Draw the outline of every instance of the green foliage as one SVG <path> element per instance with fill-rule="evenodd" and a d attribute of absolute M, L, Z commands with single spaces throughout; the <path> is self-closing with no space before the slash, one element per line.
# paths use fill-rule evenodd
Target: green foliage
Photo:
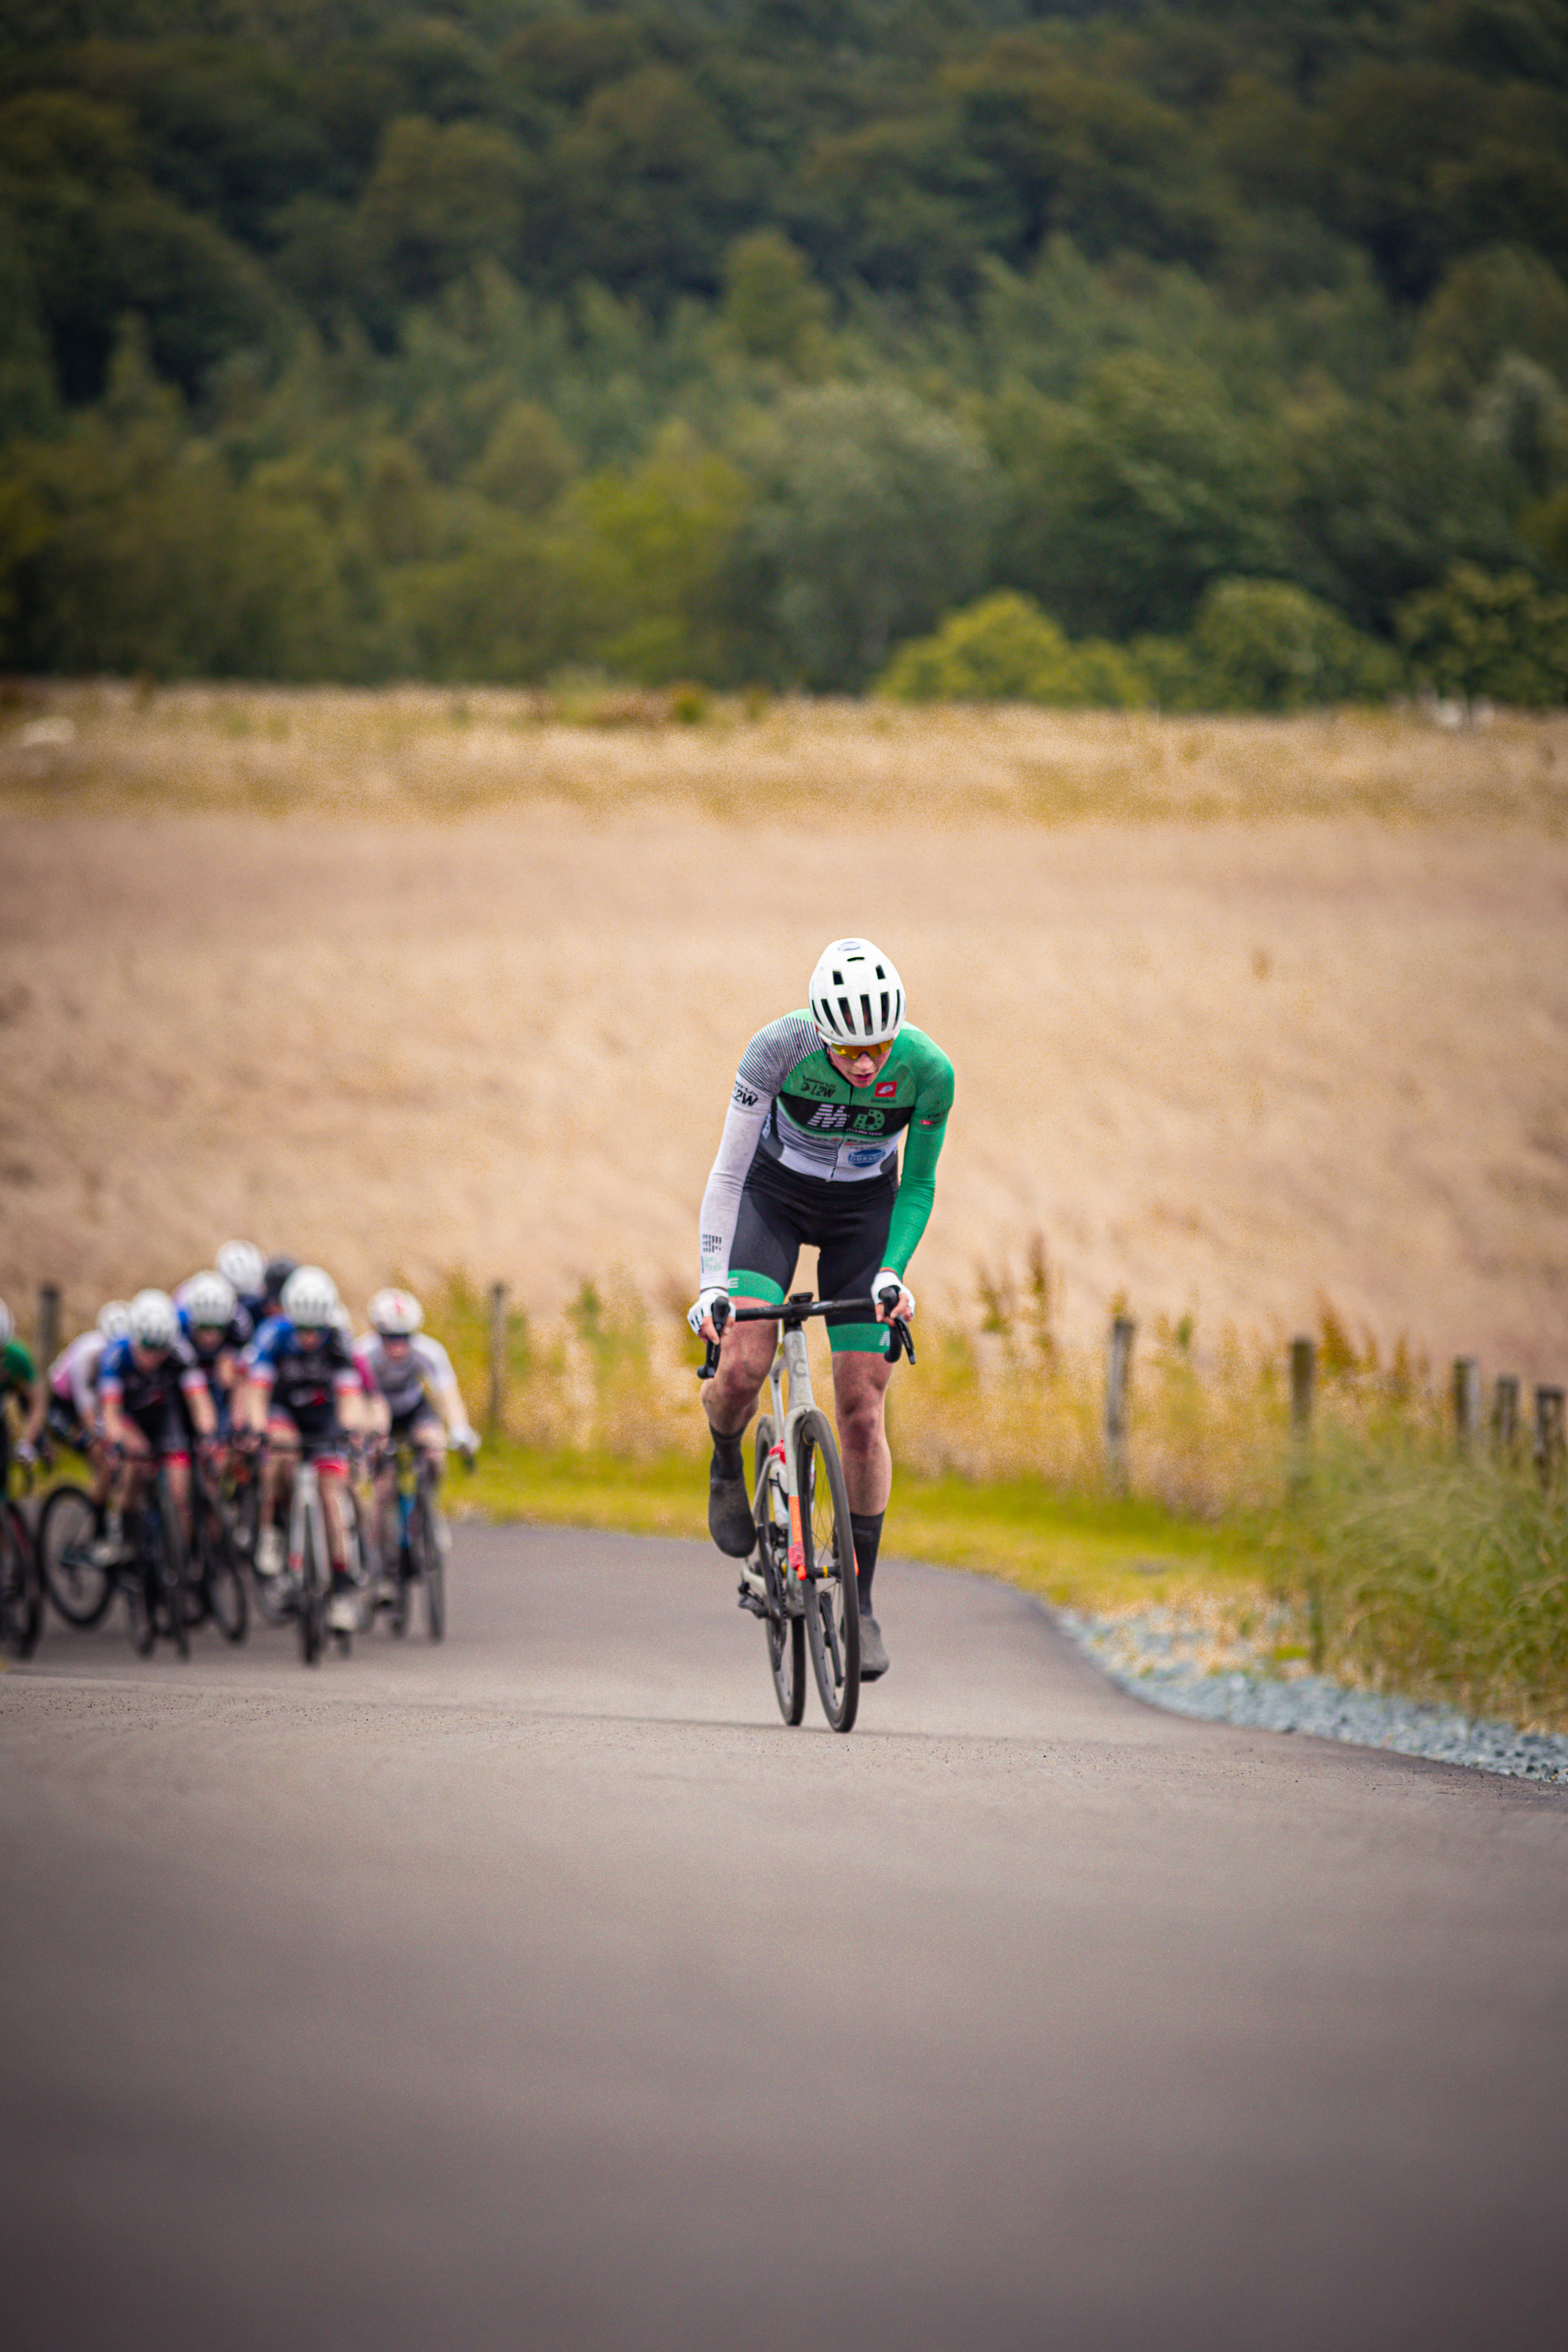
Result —
<path fill-rule="evenodd" d="M 946 618 L 937 634 L 902 646 L 883 676 L 880 690 L 897 700 L 1016 700 L 1060 708 L 1135 708 L 1150 698 L 1147 686 L 1132 660 L 1118 646 L 1091 641 L 1075 646 L 1033 601 L 1014 592 L 998 592 Z"/>
<path fill-rule="evenodd" d="M 992 468 L 983 446 L 959 425 L 896 387 L 834 385 L 792 394 L 781 406 L 769 490 L 755 517 L 752 542 L 774 583 L 773 607 L 784 635 L 810 683 L 821 687 L 858 687 L 881 667 L 892 638 L 931 624 L 949 602 L 976 583 L 984 562 L 994 495 Z"/>
<path fill-rule="evenodd" d="M 1013 592 L 1065 635 L 1048 653 L 970 615 L 940 660 L 1044 698 L 1289 708 L 1300 697 L 1369 691 L 1388 668 L 1331 621 L 1392 646 L 1398 614 L 1463 565 L 1568 583 L 1568 65 L 1552 11 L 1393 0 L 1371 12 L 1235 5 L 1022 14 L 1000 1 L 620 14 L 574 1 L 426 16 L 303 0 L 26 0 L 0 68 L 0 662 L 372 679 L 425 667 L 444 677 L 539 678 L 562 661 L 609 666 L 637 678 L 858 687 L 973 599 Z M 115 354 L 135 349 L 154 379 L 131 427 Z"/>
<path fill-rule="evenodd" d="M 1560 705 L 1568 699 L 1568 595 L 1543 592 L 1531 574 L 1521 570 L 1496 576 L 1471 565 L 1456 565 L 1441 586 L 1408 599 L 1398 614 L 1399 633 L 1415 680 L 1446 697 L 1491 698 L 1525 707 Z"/>
<path fill-rule="evenodd" d="M 1399 682 L 1399 661 L 1387 646 L 1353 631 L 1342 615 L 1297 585 L 1279 581 L 1234 579 L 1215 583 L 1205 594 L 1185 647 L 1188 667 L 1185 681 L 1173 679 L 1163 698 L 1173 709 L 1289 712 L 1315 705 L 1383 698 Z"/>

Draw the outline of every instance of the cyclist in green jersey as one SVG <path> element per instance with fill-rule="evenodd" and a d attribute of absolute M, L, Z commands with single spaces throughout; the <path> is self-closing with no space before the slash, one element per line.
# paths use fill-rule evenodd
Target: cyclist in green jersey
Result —
<path fill-rule="evenodd" d="M 16 1338 L 14 1318 L 6 1304 L 0 1300 L 0 1488 L 7 1471 L 12 1451 L 10 1427 L 6 1408 L 10 1398 L 16 1397 L 22 1414 L 22 1426 L 15 1451 L 17 1459 L 32 1462 L 35 1458 L 47 1408 L 48 1393 L 47 1383 L 40 1381 L 30 1351 Z"/>
<path fill-rule="evenodd" d="M 710 1532 L 721 1551 L 743 1559 L 755 1539 L 741 1444 L 775 1351 L 776 1324 L 714 1324 L 714 1306 L 733 1298 L 782 1303 L 803 1244 L 819 1248 L 818 1295 L 871 1298 L 896 1282 L 902 1318 L 915 1309 L 904 1276 L 928 1220 L 953 1087 L 952 1066 L 931 1039 L 905 1021 L 903 986 L 889 959 L 864 940 L 838 940 L 825 951 L 811 979 L 808 1007 L 767 1024 L 743 1053 L 700 1215 L 700 1295 L 689 1316 L 694 1330 L 721 1341 L 718 1372 L 703 1395 L 713 1438 L 709 1513 Z M 888 1312 L 829 1317 L 836 1410 L 857 1555 L 863 1680 L 884 1674 L 889 1661 L 872 1607 L 872 1583 L 892 1476 L 885 1427 Z"/>

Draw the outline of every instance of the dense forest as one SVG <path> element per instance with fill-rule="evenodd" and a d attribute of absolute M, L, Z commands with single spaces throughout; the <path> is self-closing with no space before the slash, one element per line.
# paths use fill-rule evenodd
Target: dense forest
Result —
<path fill-rule="evenodd" d="M 577 667 L 637 679 L 1033 696 L 1043 700 L 1272 709 L 1410 686 L 1531 703 L 1568 700 L 1568 0 L 1181 0 L 1031 6 L 1028 0 L 664 0 L 656 7 L 463 0 L 425 16 L 365 0 L 9 0 L 0 46 L 0 665 L 14 671 L 538 680 Z"/>

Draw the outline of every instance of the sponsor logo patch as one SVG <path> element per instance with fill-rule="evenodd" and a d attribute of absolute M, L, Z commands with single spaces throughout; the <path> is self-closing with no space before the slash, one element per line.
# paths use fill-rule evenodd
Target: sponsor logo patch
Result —
<path fill-rule="evenodd" d="M 841 1129 L 848 1124 L 848 1111 L 845 1107 L 837 1105 L 825 1105 L 815 1112 L 807 1124 L 814 1129 Z"/>
<path fill-rule="evenodd" d="M 742 1108 L 754 1108 L 759 1098 L 756 1093 L 737 1081 L 733 1089 L 733 1101 Z"/>
<path fill-rule="evenodd" d="M 898 1083 L 896 1080 L 886 1080 L 875 1084 L 874 1094 L 879 1098 L 889 1098 L 896 1095 Z"/>
<path fill-rule="evenodd" d="M 884 1156 L 884 1146 L 849 1150 L 845 1156 L 849 1165 L 858 1168 L 871 1167 L 879 1164 Z"/>

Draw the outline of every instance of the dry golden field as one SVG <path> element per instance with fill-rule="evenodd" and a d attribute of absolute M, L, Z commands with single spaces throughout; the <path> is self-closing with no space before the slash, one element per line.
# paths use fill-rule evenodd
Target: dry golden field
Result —
<path fill-rule="evenodd" d="M 1568 720 L 1514 718 L 1447 733 L 1416 714 L 1235 722 L 776 703 L 677 725 L 651 697 L 563 708 L 525 695 L 76 688 L 30 694 L 0 713 L 0 1291 L 16 1302 L 52 1276 L 82 1317 L 107 1293 L 185 1274 L 232 1233 L 325 1259 L 356 1301 L 382 1276 L 504 1278 L 541 1311 L 617 1266 L 653 1294 L 690 1293 L 697 1203 L 741 1045 L 758 1024 L 799 1001 L 816 950 L 836 932 L 867 930 L 900 961 L 915 1017 L 954 1057 L 959 1087 L 931 1228 L 913 1273 L 922 1297 L 964 1307 L 980 1264 L 1017 1265 L 1038 1232 L 1060 1276 L 1065 1329 L 1087 1337 L 1120 1291 L 1134 1310 L 1283 1336 L 1329 1295 L 1353 1324 L 1543 1379 L 1568 1367 Z"/>

